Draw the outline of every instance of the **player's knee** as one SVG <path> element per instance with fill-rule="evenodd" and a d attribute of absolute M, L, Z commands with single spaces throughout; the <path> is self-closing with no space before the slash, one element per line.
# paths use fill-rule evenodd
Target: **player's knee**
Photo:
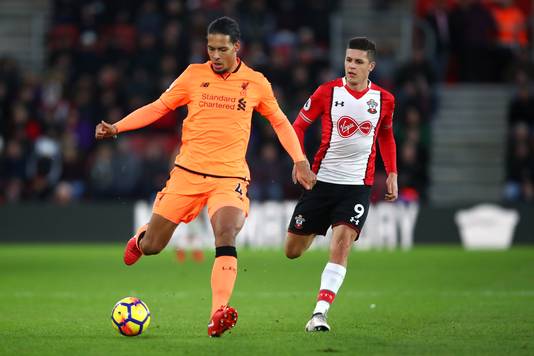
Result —
<path fill-rule="evenodd" d="M 235 246 L 235 242 L 236 236 L 239 231 L 238 229 L 231 227 L 227 227 L 229 228 L 224 228 L 219 230 L 216 234 L 215 238 L 216 238 L 217 245 L 231 246 Z"/>
<path fill-rule="evenodd" d="M 286 257 L 290 259 L 295 259 L 301 256 L 302 254 L 302 252 L 288 251 L 286 251 Z"/>
<path fill-rule="evenodd" d="M 285 254 L 287 258 L 291 259 L 295 259 L 301 256 L 303 251 L 300 248 L 292 246 L 286 246 L 285 250 Z"/>
<path fill-rule="evenodd" d="M 355 237 L 351 236 L 344 239 L 337 241 L 336 245 L 335 247 L 339 250 L 344 252 L 350 250 L 352 247 L 353 242 Z"/>
<path fill-rule="evenodd" d="M 331 246 L 331 253 L 334 255 L 346 257 L 349 254 L 352 248 L 352 241 L 348 240 L 342 240 Z"/>

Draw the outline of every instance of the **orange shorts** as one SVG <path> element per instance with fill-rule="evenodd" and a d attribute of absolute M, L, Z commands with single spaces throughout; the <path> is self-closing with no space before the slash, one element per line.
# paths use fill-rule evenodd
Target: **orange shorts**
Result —
<path fill-rule="evenodd" d="M 208 212 L 210 219 L 218 209 L 228 206 L 236 207 L 242 210 L 247 217 L 249 209 L 249 200 L 247 194 L 248 182 L 238 178 L 219 178 L 201 175 L 189 172 L 176 166 L 171 172 L 165 187 L 161 191 L 157 193 L 152 212 L 158 214 L 171 221 L 177 224 L 182 222 L 187 223 L 193 220 L 201 211 L 206 204 L 208 207 Z"/>

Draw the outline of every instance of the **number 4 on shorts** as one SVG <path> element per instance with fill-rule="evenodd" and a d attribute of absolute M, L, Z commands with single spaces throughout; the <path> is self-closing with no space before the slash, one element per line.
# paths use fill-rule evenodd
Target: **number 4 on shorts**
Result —
<path fill-rule="evenodd" d="M 238 183 L 235 189 L 235 191 L 239 193 L 240 195 L 244 195 L 243 194 L 241 186 L 241 183 Z"/>

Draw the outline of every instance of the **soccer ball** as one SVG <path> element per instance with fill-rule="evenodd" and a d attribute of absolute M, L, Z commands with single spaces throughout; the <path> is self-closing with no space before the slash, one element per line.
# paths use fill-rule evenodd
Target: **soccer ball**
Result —
<path fill-rule="evenodd" d="M 151 320 L 151 314 L 146 304 L 138 298 L 132 297 L 126 297 L 117 302 L 113 308 L 111 315 L 112 324 L 115 329 L 125 336 L 135 336 L 139 335 L 148 328 Z"/>

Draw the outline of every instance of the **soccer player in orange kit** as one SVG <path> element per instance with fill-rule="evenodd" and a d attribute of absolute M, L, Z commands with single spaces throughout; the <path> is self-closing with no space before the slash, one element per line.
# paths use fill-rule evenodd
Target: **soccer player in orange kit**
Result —
<path fill-rule="evenodd" d="M 236 56 L 240 48 L 240 30 L 236 21 L 226 16 L 212 21 L 207 30 L 207 50 L 210 60 L 202 64 L 191 64 L 156 101 L 138 109 L 113 125 L 103 121 L 96 126 L 95 139 L 109 138 L 126 131 L 137 129 L 148 125 L 180 106 L 187 105 L 188 114 L 183 124 L 181 149 L 175 160 L 175 166 L 165 187 L 158 193 L 153 206 L 153 213 L 149 223 L 139 229 L 127 244 L 124 255 L 124 261 L 128 266 L 134 263 L 143 255 L 157 254 L 166 246 L 178 224 L 192 222 L 206 204 L 215 238 L 216 253 L 211 276 L 212 302 L 211 317 L 208 327 L 208 336 L 218 336 L 235 325 L 237 318 L 237 311 L 228 305 L 237 275 L 237 255 L 235 245 L 236 236 L 243 226 L 249 207 L 247 192 L 250 176 L 245 156 L 250 135 L 252 112 L 256 110 L 269 120 L 283 146 L 294 161 L 297 181 L 307 189 L 311 189 L 316 179 L 302 150 L 297 137 L 290 123 L 279 107 L 270 84 L 262 74 L 252 70 Z"/>

